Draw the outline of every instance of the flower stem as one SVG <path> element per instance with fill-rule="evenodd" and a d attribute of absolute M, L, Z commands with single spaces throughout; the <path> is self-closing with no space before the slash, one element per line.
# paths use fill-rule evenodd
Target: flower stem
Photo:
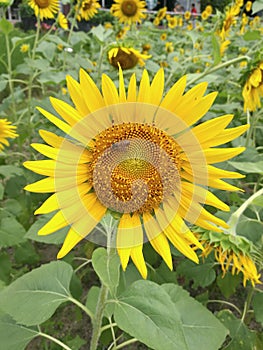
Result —
<path fill-rule="evenodd" d="M 11 96 L 12 104 L 12 112 L 15 118 L 16 114 L 16 108 L 14 92 L 14 88 L 12 76 L 12 67 L 11 54 L 9 40 L 8 34 L 5 34 L 6 45 L 7 57 L 7 67 L 9 78 L 8 77 L 9 88 Z"/>
<path fill-rule="evenodd" d="M 61 346 L 63 349 L 68 350 L 72 350 L 72 349 L 62 342 L 56 338 L 55 338 L 50 335 L 45 333 L 39 332 L 38 335 L 48 339 L 57 344 Z"/>
<path fill-rule="evenodd" d="M 101 328 L 103 313 L 105 307 L 105 303 L 107 299 L 108 289 L 105 285 L 102 284 L 97 305 L 95 314 L 93 320 L 93 328 L 91 342 L 90 346 L 90 350 L 96 350 L 101 332 Z"/>
<path fill-rule="evenodd" d="M 236 235 L 236 227 L 241 216 L 248 206 L 252 203 L 254 199 L 262 195 L 263 195 L 263 189 L 261 189 L 255 193 L 244 202 L 230 217 L 228 223 L 230 227 L 230 230 L 231 234 Z"/>
<path fill-rule="evenodd" d="M 216 66 L 211 68 L 207 70 L 201 74 L 192 79 L 187 85 L 190 85 L 194 83 L 204 77 L 219 70 L 228 66 L 239 62 L 245 60 L 249 60 L 251 59 L 247 56 L 241 56 L 217 65 Z"/>

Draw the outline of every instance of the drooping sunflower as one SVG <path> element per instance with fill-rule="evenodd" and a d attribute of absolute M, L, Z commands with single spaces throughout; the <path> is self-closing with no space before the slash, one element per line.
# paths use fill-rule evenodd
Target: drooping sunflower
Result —
<path fill-rule="evenodd" d="M 0 119 L 0 150 L 1 152 L 4 148 L 4 146 L 9 146 L 8 138 L 14 138 L 18 136 L 16 133 L 16 126 L 11 125 L 11 121 L 10 123 L 7 119 Z"/>
<path fill-rule="evenodd" d="M 117 68 L 120 66 L 122 70 L 130 69 L 132 68 L 138 64 L 142 66 L 144 65 L 144 60 L 148 59 L 152 56 L 151 55 L 143 54 L 141 53 L 137 50 L 133 48 L 120 47 L 117 47 L 110 49 L 108 53 L 108 59 L 111 65 Z"/>
<path fill-rule="evenodd" d="M 101 7 L 98 1 L 99 0 L 82 0 L 84 1 L 79 0 L 76 6 L 77 12 L 78 13 L 77 16 L 78 21 L 82 21 L 80 20 L 83 19 L 87 21 L 92 18 L 98 13 L 98 9 Z"/>
<path fill-rule="evenodd" d="M 57 0 L 29 0 L 28 3 L 28 4 L 35 12 L 35 16 L 40 18 L 41 22 L 44 18 L 54 18 L 54 15 L 58 12 L 59 8 L 59 1 Z"/>
<path fill-rule="evenodd" d="M 256 68 L 252 71 L 247 80 L 244 86 L 242 93 L 242 95 L 244 99 L 244 111 L 246 112 L 247 110 L 251 111 L 255 111 L 256 109 L 261 107 L 261 103 L 260 98 L 263 97 L 263 62 L 260 62 Z"/>
<path fill-rule="evenodd" d="M 110 12 L 111 12 L 113 16 L 117 17 L 121 23 L 125 23 L 130 25 L 137 22 L 140 23 L 142 19 L 146 18 L 146 14 L 142 12 L 146 9 L 146 3 L 145 1 L 135 0 L 114 0 L 115 2 L 116 3 L 111 6 Z"/>
<path fill-rule="evenodd" d="M 202 249 L 202 245 L 186 225 L 185 221 L 220 232 L 222 227 L 228 227 L 226 223 L 203 208 L 204 203 L 223 210 L 229 210 L 228 206 L 206 189 L 205 185 L 224 190 L 238 190 L 238 188 L 222 180 L 222 178 L 239 178 L 244 177 L 237 173 L 219 169 L 211 164 L 232 158 L 243 151 L 244 147 L 228 148 L 220 148 L 216 147 L 237 137 L 246 130 L 247 126 L 225 129 L 232 119 L 233 115 L 225 115 L 192 127 L 209 109 L 216 97 L 216 91 L 205 95 L 207 84 L 203 82 L 184 93 L 186 85 L 186 75 L 177 81 L 164 97 L 164 72 L 161 68 L 150 83 L 148 72 L 144 70 L 138 89 L 135 74 L 133 74 L 126 89 L 121 68 L 119 74 L 119 90 L 106 74 L 102 74 L 102 93 L 97 87 L 95 83 L 85 71 L 80 69 L 80 83 L 68 75 L 67 85 L 74 107 L 56 98 L 50 99 L 54 109 L 62 119 L 41 108 L 37 108 L 43 115 L 65 133 L 66 138 L 44 130 L 40 130 L 40 135 L 46 144 L 36 143 L 32 145 L 38 152 L 50 159 L 24 162 L 25 167 L 47 177 L 25 187 L 28 191 L 42 193 L 54 193 L 36 210 L 35 214 L 56 213 L 39 231 L 39 235 L 47 235 L 69 225 L 69 231 L 57 258 L 63 257 L 83 239 L 88 236 L 105 215 L 112 215 L 118 223 L 116 245 L 123 269 L 125 270 L 130 257 L 145 279 L 147 271 L 142 249 L 145 238 L 149 240 L 154 249 L 160 254 L 171 270 L 172 262 L 169 241 L 188 258 L 198 263 L 195 247 Z"/>
<path fill-rule="evenodd" d="M 244 237 L 227 233 L 206 232 L 200 236 L 201 242 L 204 247 L 202 254 L 203 257 L 207 257 L 211 252 L 214 252 L 215 259 L 220 263 L 222 271 L 222 276 L 223 278 L 230 269 L 232 275 L 242 273 L 243 275 L 243 285 L 246 286 L 247 280 L 251 282 L 254 287 L 256 283 L 261 283 L 260 278 L 260 274 L 257 270 L 257 268 L 252 258 L 253 248 L 252 244 Z"/>

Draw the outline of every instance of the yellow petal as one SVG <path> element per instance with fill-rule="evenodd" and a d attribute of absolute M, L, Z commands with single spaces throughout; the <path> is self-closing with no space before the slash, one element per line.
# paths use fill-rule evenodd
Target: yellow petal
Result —
<path fill-rule="evenodd" d="M 142 76 L 139 89 L 137 100 L 138 102 L 149 103 L 151 102 L 150 89 L 150 85 L 149 76 L 147 70 L 144 70 Z"/>
<path fill-rule="evenodd" d="M 119 98 L 117 90 L 115 85 L 111 79 L 105 74 L 103 74 L 102 77 L 102 90 L 104 98 L 106 105 L 111 105 L 118 104 L 119 102 Z"/>
<path fill-rule="evenodd" d="M 42 214 L 47 214 L 51 212 L 59 209 L 60 208 L 59 203 L 57 197 L 57 196 L 55 193 L 49 197 L 34 213 L 35 215 Z"/>
<path fill-rule="evenodd" d="M 179 100 L 181 99 L 186 86 L 186 75 L 181 78 L 172 86 L 163 99 L 163 100 L 160 105 L 162 108 L 167 109 L 171 111 L 174 111 L 174 109 Z"/>
<path fill-rule="evenodd" d="M 74 125 L 81 120 L 82 116 L 78 111 L 71 106 L 69 105 L 65 102 L 55 98 L 52 97 L 51 96 L 50 101 L 53 107 L 56 111 L 66 122 L 72 126 Z"/>
<path fill-rule="evenodd" d="M 85 102 L 84 96 L 82 94 L 81 88 L 80 84 L 71 77 L 72 76 L 67 76 L 66 80 L 67 82 L 67 86 L 70 96 L 78 111 L 82 116 L 87 116 L 90 112 Z"/>
<path fill-rule="evenodd" d="M 70 224 L 63 214 L 63 212 L 61 211 L 59 211 L 38 231 L 39 236 L 40 235 L 47 235 L 55 232 L 62 228 L 63 228 L 69 225 Z"/>
<path fill-rule="evenodd" d="M 36 108 L 46 117 L 46 118 L 60 129 L 67 134 L 70 134 L 71 128 L 68 124 L 67 124 L 50 113 L 39 107 Z"/>
<path fill-rule="evenodd" d="M 121 67 L 119 65 L 119 99 L 120 103 L 126 102 L 126 94 L 124 81 L 123 74 Z"/>
<path fill-rule="evenodd" d="M 136 102 L 137 98 L 137 92 L 136 77 L 135 73 L 133 73 L 130 80 L 128 88 L 127 102 Z"/>
<path fill-rule="evenodd" d="M 57 256 L 58 260 L 62 258 L 70 252 L 84 237 L 78 233 L 72 228 L 71 227 L 66 237 L 62 247 L 59 252 Z"/>
<path fill-rule="evenodd" d="M 150 91 L 151 103 L 157 105 L 159 105 L 161 101 L 163 93 L 164 87 L 164 71 L 162 67 L 155 75 L 153 79 L 150 87 Z"/>
<path fill-rule="evenodd" d="M 36 182 L 28 185 L 24 188 L 26 191 L 38 193 L 44 193 L 55 192 L 56 189 L 55 186 L 54 178 L 49 177 L 44 179 L 43 179 Z"/>
<path fill-rule="evenodd" d="M 139 271 L 142 277 L 145 279 L 147 278 L 147 269 L 142 251 L 142 245 L 141 245 L 131 249 L 131 257 L 135 265 Z"/>

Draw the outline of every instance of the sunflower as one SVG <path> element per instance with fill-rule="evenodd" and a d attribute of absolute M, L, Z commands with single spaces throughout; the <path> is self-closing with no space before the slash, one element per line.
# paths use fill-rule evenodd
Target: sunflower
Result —
<path fill-rule="evenodd" d="M 205 10 L 201 13 L 201 16 L 202 20 L 207 20 L 207 19 L 209 16 L 208 12 Z"/>
<path fill-rule="evenodd" d="M 54 18 L 54 14 L 55 14 L 58 12 L 59 8 L 59 1 L 57 0 L 29 0 L 28 4 L 35 12 L 35 16 L 40 18 L 41 22 L 44 18 Z"/>
<path fill-rule="evenodd" d="M 55 98 L 50 99 L 52 105 L 61 118 L 57 117 L 44 109 L 38 108 L 43 115 L 65 133 L 65 137 L 40 129 L 40 135 L 46 144 L 40 143 L 32 144 L 33 148 L 50 159 L 24 162 L 24 167 L 47 177 L 25 187 L 26 190 L 39 193 L 54 193 L 36 210 L 35 214 L 56 213 L 39 231 L 39 235 L 48 235 L 64 227 L 70 226 L 62 248 L 58 254 L 58 258 L 62 258 L 93 230 L 101 221 L 104 216 L 112 215 L 118 225 L 116 235 L 116 245 L 123 269 L 125 270 L 130 257 L 145 279 L 147 271 L 142 249 L 144 238 L 148 239 L 153 247 L 162 257 L 171 270 L 172 262 L 169 241 L 188 258 L 198 263 L 195 248 L 202 249 L 202 245 L 186 225 L 185 221 L 219 232 L 228 225 L 222 220 L 208 212 L 202 205 L 206 204 L 224 210 L 229 210 L 228 206 L 206 189 L 205 185 L 224 190 L 239 190 L 238 188 L 222 180 L 222 178 L 239 178 L 244 176 L 237 173 L 219 169 L 211 164 L 227 160 L 244 151 L 244 147 L 230 148 L 215 147 L 236 138 L 246 130 L 247 126 L 225 129 L 232 119 L 233 115 L 225 115 L 192 127 L 209 109 L 216 97 L 216 91 L 205 95 L 207 83 L 202 82 L 185 93 L 186 75 L 177 81 L 164 97 L 164 72 L 161 68 L 150 83 L 148 71 L 144 70 L 138 89 L 135 74 L 133 74 L 126 89 L 121 68 L 119 74 L 119 90 L 106 74 L 102 74 L 102 93 L 90 76 L 81 68 L 79 83 L 68 75 L 66 84 L 74 106 Z"/>
<path fill-rule="evenodd" d="M 165 49 L 167 53 L 170 53 L 174 51 L 174 47 L 172 42 L 166 42 L 165 45 Z"/>
<path fill-rule="evenodd" d="M 207 5 L 205 9 L 206 13 L 210 16 L 212 14 L 213 10 L 213 9 L 211 5 Z"/>
<path fill-rule="evenodd" d="M 98 9 L 101 7 L 98 1 L 99 0 L 84 0 L 82 1 L 80 0 L 76 6 L 77 12 L 78 13 L 77 16 L 78 21 L 82 21 L 80 20 L 83 19 L 87 21 L 93 17 L 98 13 Z"/>
<path fill-rule="evenodd" d="M 138 64 L 138 63 L 142 66 L 144 65 L 144 61 L 142 61 L 151 57 L 151 55 L 149 55 L 141 54 L 139 51 L 132 48 L 119 47 L 115 47 L 115 48 L 110 49 L 108 53 L 108 57 L 110 64 L 116 68 L 120 65 L 121 69 L 125 70 L 128 69 L 132 68 Z"/>
<path fill-rule="evenodd" d="M 68 30 L 68 21 L 64 14 L 60 12 L 59 11 L 58 18 L 58 23 L 61 28 L 65 30 Z"/>
<path fill-rule="evenodd" d="M 246 12 L 250 12 L 252 7 L 252 1 L 247 1 L 246 6 L 245 4 L 245 8 Z"/>
<path fill-rule="evenodd" d="M 227 40 L 223 41 L 220 45 L 220 56 L 222 57 L 230 44 L 231 44 L 231 41 L 230 40 Z"/>
<path fill-rule="evenodd" d="M 168 27 L 172 29 L 176 27 L 178 23 L 178 21 L 176 17 L 171 17 L 168 21 Z"/>
<path fill-rule="evenodd" d="M 146 3 L 145 1 L 135 0 L 114 0 L 115 2 L 116 3 L 111 6 L 110 12 L 111 12 L 113 16 L 117 17 L 121 23 L 125 23 L 130 25 L 137 22 L 140 23 L 142 19 L 146 18 L 146 14 L 142 13 L 146 8 Z"/>
<path fill-rule="evenodd" d="M 28 44 L 22 44 L 20 47 L 20 51 L 21 53 L 25 53 L 29 51 L 30 47 L 30 45 Z"/>
<path fill-rule="evenodd" d="M 9 142 L 8 142 L 7 138 L 14 138 L 18 136 L 15 131 L 16 131 L 16 127 L 10 124 L 12 123 L 7 120 L 8 119 L 0 119 L 0 150 L 1 152 L 4 148 L 4 146 L 9 146 Z"/>
<path fill-rule="evenodd" d="M 159 9 L 159 11 L 158 11 L 156 16 L 158 17 L 160 21 L 165 18 L 167 10 L 167 7 L 162 7 L 164 8 Z"/>
<path fill-rule="evenodd" d="M 184 16 L 185 20 L 189 20 L 191 17 L 191 12 L 190 11 L 186 11 L 184 14 Z"/>
<path fill-rule="evenodd" d="M 252 72 L 249 76 L 244 86 L 242 93 L 242 95 L 244 99 L 244 111 L 246 112 L 247 110 L 251 111 L 255 111 L 256 109 L 261 107 L 261 103 L 260 98 L 263 97 L 263 62 L 262 62 L 258 64 L 258 65 Z"/>
<path fill-rule="evenodd" d="M 246 286 L 246 283 L 249 279 L 254 287 L 256 283 L 262 283 L 259 279 L 260 275 L 257 271 L 256 266 L 252 258 L 253 248 L 252 244 L 244 237 L 227 233 L 207 232 L 199 237 L 204 247 L 202 254 L 203 257 L 207 257 L 211 252 L 214 252 L 215 258 L 220 264 L 223 273 L 222 277 L 224 277 L 230 268 L 232 275 L 242 273 L 243 275 L 243 285 Z"/>

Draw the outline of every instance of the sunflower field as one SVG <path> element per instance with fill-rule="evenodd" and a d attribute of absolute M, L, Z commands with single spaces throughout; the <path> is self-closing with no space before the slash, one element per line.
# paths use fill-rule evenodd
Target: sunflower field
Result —
<path fill-rule="evenodd" d="M 191 350 L 263 350 L 263 298 L 262 278 L 263 224 L 263 109 L 263 52 L 262 1 L 225 1 L 226 6 L 220 10 L 210 2 L 203 2 L 200 13 L 191 13 L 191 9 L 168 11 L 166 7 L 150 11 L 150 3 L 139 0 L 115 0 L 109 9 L 102 8 L 97 0 L 58 1 L 54 0 L 25 0 L 20 7 L 21 21 L 14 23 L 6 18 L 10 0 L 0 0 L 0 200 L 0 350 L 116 350 L 120 349 Z"/>

